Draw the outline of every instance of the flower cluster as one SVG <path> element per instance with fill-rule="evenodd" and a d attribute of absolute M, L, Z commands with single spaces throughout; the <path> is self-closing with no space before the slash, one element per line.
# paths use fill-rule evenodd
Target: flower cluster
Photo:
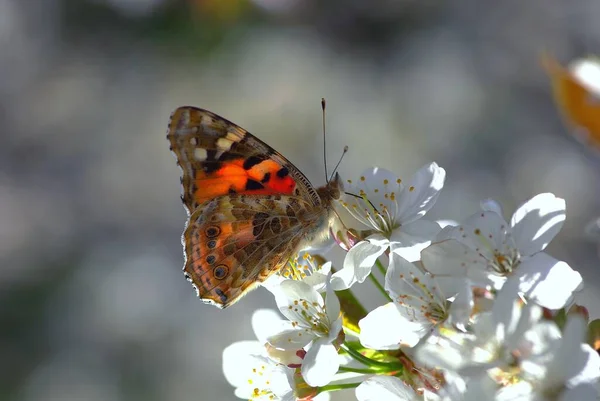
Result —
<path fill-rule="evenodd" d="M 273 294 L 280 313 L 259 309 L 252 318 L 257 340 L 233 344 L 223 352 L 223 366 L 227 380 L 236 387 L 237 397 L 255 400 L 308 400 L 327 399 L 330 392 L 352 388 L 358 401 L 427 400 L 456 401 L 479 400 L 597 400 L 600 375 L 600 357 L 593 347 L 598 321 L 588 325 L 586 309 L 573 303 L 574 296 L 582 287 L 582 276 L 567 264 L 543 252 L 565 222 L 565 201 L 549 193 L 539 194 L 521 205 L 507 221 L 500 205 L 491 199 L 481 202 L 481 208 L 462 221 L 443 224 L 425 218 L 443 188 L 446 172 L 434 162 L 421 168 L 406 182 L 382 168 L 373 168 L 345 186 L 347 193 L 337 206 L 345 218 L 344 227 L 351 227 L 352 243 L 341 244 L 347 251 L 340 266 L 308 254 L 294 258 L 282 273 L 264 284 Z M 368 312 L 353 293 L 353 287 L 368 280 L 382 293 L 382 305 Z"/>

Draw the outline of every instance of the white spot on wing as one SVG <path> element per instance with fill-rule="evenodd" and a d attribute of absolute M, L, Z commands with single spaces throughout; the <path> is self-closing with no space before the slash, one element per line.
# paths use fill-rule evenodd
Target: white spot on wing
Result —
<path fill-rule="evenodd" d="M 232 142 L 239 142 L 240 140 L 239 135 L 233 132 L 228 132 L 225 137 L 226 139 L 231 141 Z"/>
<path fill-rule="evenodd" d="M 226 138 L 222 137 L 217 140 L 217 147 L 221 150 L 225 151 L 230 150 L 231 146 L 233 142 L 230 140 Z"/>
<path fill-rule="evenodd" d="M 207 156 L 207 152 L 206 149 L 201 148 L 198 148 L 194 149 L 194 156 L 197 161 L 202 161 L 206 160 Z"/>

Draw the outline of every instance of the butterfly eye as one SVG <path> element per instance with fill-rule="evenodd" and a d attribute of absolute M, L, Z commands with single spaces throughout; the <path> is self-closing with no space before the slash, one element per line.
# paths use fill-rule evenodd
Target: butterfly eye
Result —
<path fill-rule="evenodd" d="M 215 240 L 211 240 L 207 242 L 207 247 L 210 249 L 214 249 L 216 247 L 217 243 L 217 241 Z"/>
<path fill-rule="evenodd" d="M 205 233 L 207 237 L 212 238 L 217 237 L 220 233 L 221 229 L 217 226 L 210 226 L 206 228 Z"/>
<path fill-rule="evenodd" d="M 216 267 L 215 267 L 213 271 L 214 277 L 217 279 L 221 280 L 225 278 L 228 274 L 228 267 L 225 265 L 220 265 Z"/>

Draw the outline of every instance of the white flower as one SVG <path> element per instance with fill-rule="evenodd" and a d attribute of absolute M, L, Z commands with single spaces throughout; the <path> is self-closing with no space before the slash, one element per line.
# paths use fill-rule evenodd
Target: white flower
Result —
<path fill-rule="evenodd" d="M 260 354 L 261 348 L 255 348 L 256 342 L 237 342 L 227 347 L 223 352 L 223 368 L 224 374 L 229 383 L 236 387 L 235 394 L 238 398 L 256 400 L 283 400 L 290 401 L 295 399 L 292 387 L 293 383 L 292 378 L 293 370 L 275 362 L 269 358 Z"/>
<path fill-rule="evenodd" d="M 354 193 L 359 197 L 346 197 L 343 206 L 359 221 L 376 232 L 353 246 L 346 255 L 342 269 L 334 274 L 332 283 L 336 290 L 348 288 L 356 282 L 362 283 L 370 273 L 372 267 L 379 256 L 389 249 L 398 253 L 409 261 L 418 260 L 420 251 L 430 243 L 440 229 L 438 223 L 421 219 L 434 205 L 444 184 L 445 170 L 433 162 L 421 168 L 406 184 L 389 171 L 379 168 L 365 171 L 356 185 L 350 185 L 346 191 Z"/>
<path fill-rule="evenodd" d="M 540 395 L 551 396 L 567 400 L 597 400 L 598 395 L 594 386 L 600 377 L 600 356 L 589 345 L 581 343 L 584 339 L 587 325 L 581 315 L 570 315 L 561 337 L 554 337 L 551 346 L 542 353 L 537 353 L 522 362 L 523 376 L 529 383 L 528 387 L 531 392 Z"/>
<path fill-rule="evenodd" d="M 381 376 L 372 376 L 360 384 L 355 390 L 356 398 L 360 401 L 415 401 L 420 399 L 415 393 L 413 389 L 397 377 Z"/>
<path fill-rule="evenodd" d="M 257 400 L 284 400 L 288 401 L 295 400 L 293 382 L 292 378 L 294 370 L 287 367 L 283 364 L 277 362 L 270 358 L 265 347 L 266 338 L 272 331 L 281 328 L 284 321 L 280 319 L 274 311 L 266 310 L 258 310 L 253 314 L 252 323 L 256 335 L 259 341 L 245 341 L 233 343 L 223 351 L 223 373 L 230 384 L 236 387 L 235 394 L 238 398 Z M 299 363 L 301 358 L 296 357 Z"/>
<path fill-rule="evenodd" d="M 361 343 L 364 347 L 380 350 L 397 349 L 401 346 L 414 347 L 422 337 L 431 332 L 436 325 L 445 321 L 449 314 L 449 305 L 448 298 L 455 295 L 453 288 L 444 294 L 445 289 L 434 277 L 420 269 L 415 265 L 393 252 L 390 256 L 390 264 L 386 274 L 385 287 L 393 301 L 375 309 L 359 322 Z M 471 305 L 466 305 L 466 311 L 460 311 L 459 314 L 468 316 L 471 310 Z M 462 303 L 458 302 L 451 307 L 463 307 Z M 464 288 L 470 292 L 469 287 Z"/>
<path fill-rule="evenodd" d="M 478 377 L 491 369 L 495 369 L 492 375 L 498 376 L 498 380 L 509 380 L 503 377 L 503 369 L 511 367 L 533 354 L 542 353 L 548 345 L 550 339 L 560 334 L 554 322 L 542 321 L 542 309 L 533 303 L 523 306 L 516 294 L 516 288 L 507 285 L 497 296 L 491 313 L 480 313 L 469 331 L 461 332 L 449 327 L 442 327 L 424 343 L 419 346 L 416 352 L 416 358 L 426 365 L 446 369 L 470 377 Z"/>
<path fill-rule="evenodd" d="M 439 401 L 477 401 L 486 400 L 490 401 L 495 400 L 494 396 L 499 386 L 493 379 L 488 376 L 473 378 L 466 378 L 447 370 L 444 375 L 444 386 L 438 392 Z"/>
<path fill-rule="evenodd" d="M 423 264 L 427 270 L 439 277 L 453 276 L 467 278 L 476 286 L 484 286 L 491 285 L 497 289 L 501 288 L 507 280 L 517 281 L 519 289 L 527 298 L 551 309 L 560 309 L 571 300 L 574 291 L 579 290 L 582 284 L 581 275 L 564 262 L 558 260 L 542 252 L 548 244 L 561 229 L 565 219 L 565 201 L 551 194 L 545 193 L 536 196 L 518 208 L 512 217 L 510 224 L 502 218 L 500 206 L 488 200 L 484 204 L 484 210 L 469 217 L 463 224 L 456 227 L 445 227 L 438 237 L 439 241 L 424 249 L 421 255 Z"/>
<path fill-rule="evenodd" d="M 340 362 L 336 348 L 333 343 L 337 338 L 342 328 L 342 318 L 340 312 L 340 304 L 328 281 L 325 301 L 316 290 L 306 283 L 300 281 L 286 280 L 280 284 L 280 290 L 276 295 L 276 301 L 280 311 L 291 323 L 291 327 L 269 337 L 268 342 L 277 349 L 294 351 L 302 348 L 310 344 L 302 363 L 301 372 L 306 383 L 313 387 L 322 386 L 329 383 L 339 368 Z"/>

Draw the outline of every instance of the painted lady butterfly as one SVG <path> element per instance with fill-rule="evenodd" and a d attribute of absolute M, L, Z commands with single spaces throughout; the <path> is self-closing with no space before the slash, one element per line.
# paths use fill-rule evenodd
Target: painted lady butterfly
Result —
<path fill-rule="evenodd" d="M 184 270 L 187 279 L 193 283 L 198 295 L 204 302 L 224 308 L 234 303 L 249 291 L 286 265 L 290 257 L 319 237 L 326 235 L 334 219 L 333 201 L 339 199 L 343 188 L 338 174 L 324 186 L 315 189 L 304 175 L 290 162 L 276 151 L 245 130 L 229 121 L 208 111 L 192 107 L 179 107 L 171 116 L 167 137 L 182 172 L 182 200 L 189 216 L 182 238 L 185 259 Z"/>

